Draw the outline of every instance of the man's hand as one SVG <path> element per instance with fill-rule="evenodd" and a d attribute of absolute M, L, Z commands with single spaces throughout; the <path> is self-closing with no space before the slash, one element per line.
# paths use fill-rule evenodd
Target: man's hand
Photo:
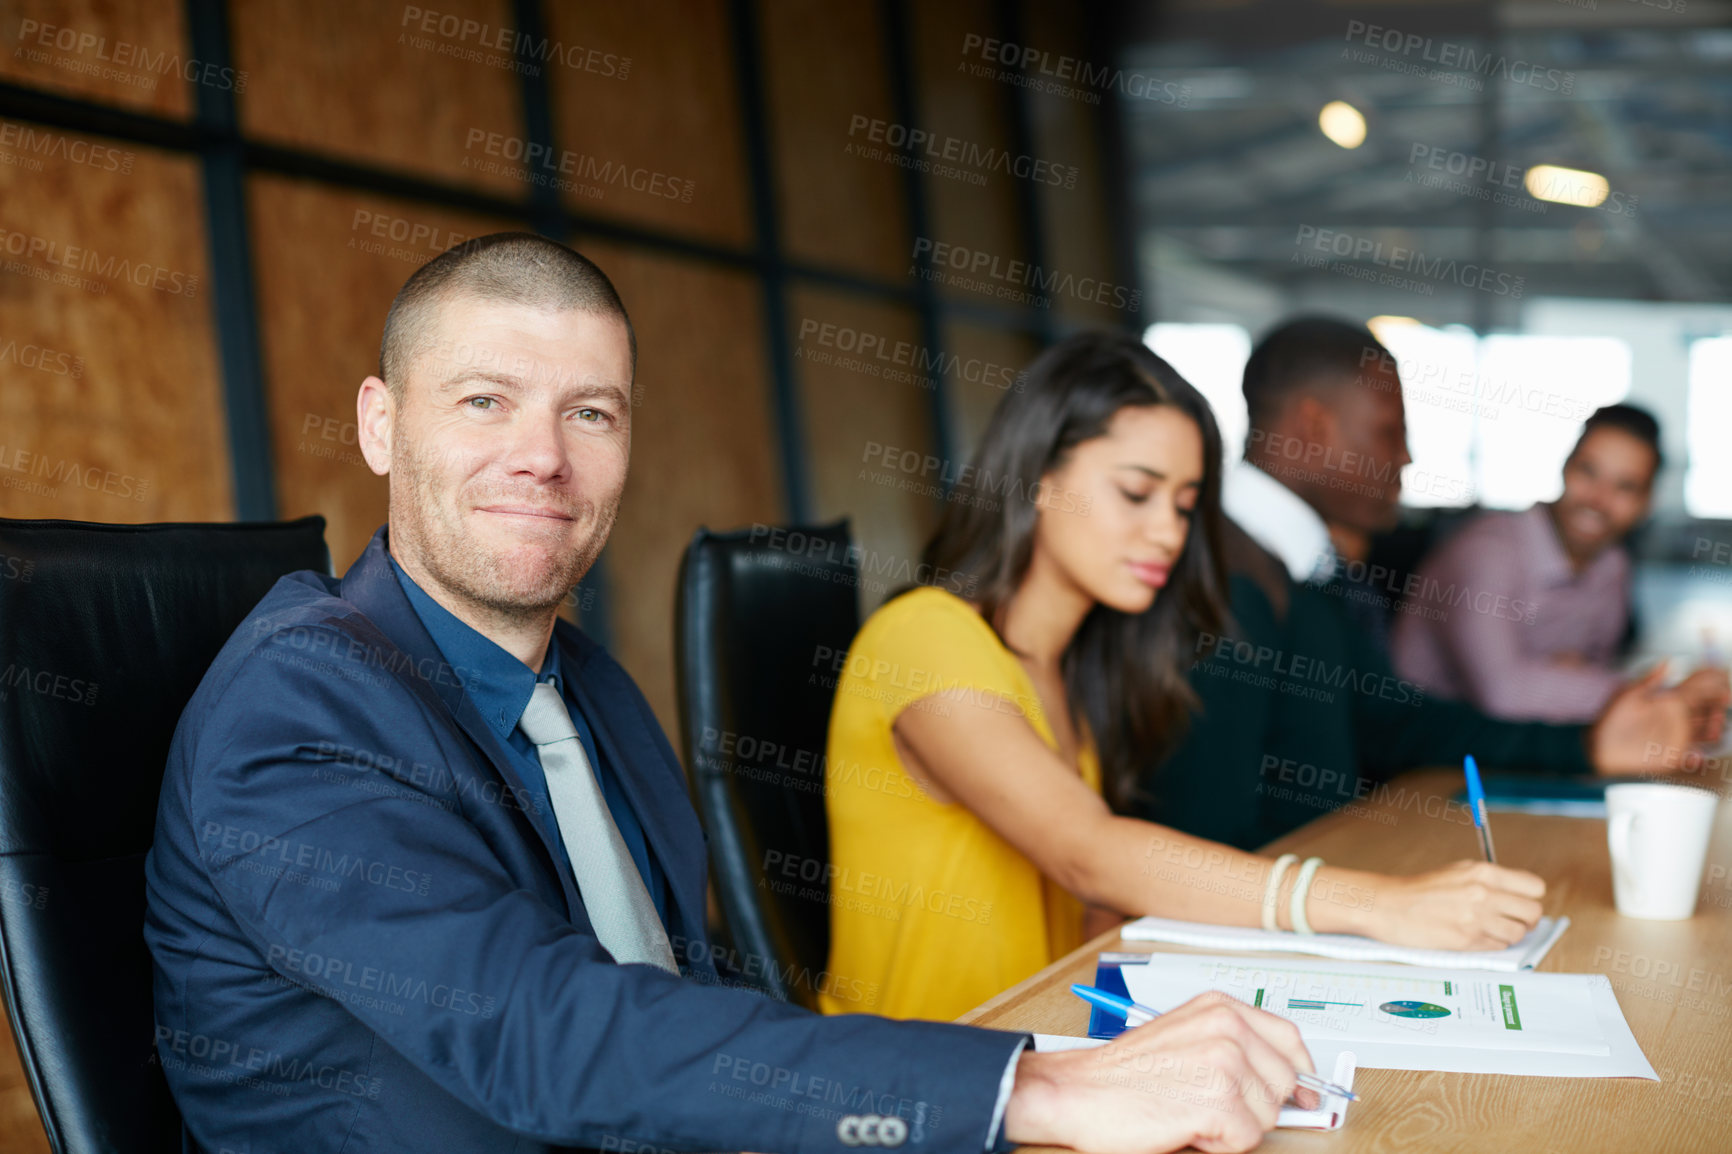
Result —
<path fill-rule="evenodd" d="M 1693 740 L 1712 747 L 1720 741 L 1724 727 L 1726 711 L 1732 700 L 1732 682 L 1725 667 L 1704 667 L 1695 671 L 1673 688 L 1684 700 L 1689 711 Z"/>
<path fill-rule="evenodd" d="M 1203 1151 L 1242 1151 L 1254 1148 L 1275 1124 L 1282 1104 L 1295 1092 L 1297 1071 L 1314 1072 L 1296 1025 L 1222 994 L 1208 992 L 1096 1049 L 1021 1055 L 1004 1121 L 1005 1137 L 1016 1143 L 1066 1146 L 1094 1154 L 1158 1154 L 1192 1145 Z M 1315 1094 L 1300 1090 L 1304 1103 L 1315 1104 Z"/>
<path fill-rule="evenodd" d="M 1659 683 L 1665 673 L 1666 663 L 1662 661 L 1651 672 L 1620 689 L 1608 702 L 1587 733 L 1589 760 L 1601 775 L 1668 772 L 1684 764 L 1682 752 L 1690 749 L 1692 733 L 1690 707 L 1681 692 L 1661 688 Z M 1656 748 L 1663 752 L 1656 758 Z"/>

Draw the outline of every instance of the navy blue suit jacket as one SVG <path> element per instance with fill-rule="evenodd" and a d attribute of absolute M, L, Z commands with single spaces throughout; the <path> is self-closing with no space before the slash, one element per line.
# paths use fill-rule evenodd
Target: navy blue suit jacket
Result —
<path fill-rule="evenodd" d="M 154 960 L 157 1053 L 193 1141 L 206 1152 L 538 1151 L 565 1146 L 841 1153 L 836 1120 L 846 1113 L 900 1114 L 909 1124 L 908 1149 L 979 1154 L 1016 1034 L 854 1016 L 827 1019 L 718 981 L 704 933 L 706 846 L 675 757 L 635 684 L 603 650 L 564 622 L 554 630 L 562 664 L 610 764 L 617 767 L 669 889 L 668 927 L 685 975 L 614 962 L 594 937 L 570 871 L 525 806 L 531 798 L 496 736 L 468 699 L 391 574 L 383 528 L 342 580 L 306 571 L 282 578 L 227 642 L 183 713 L 170 754 L 147 871 L 147 941 Z"/>

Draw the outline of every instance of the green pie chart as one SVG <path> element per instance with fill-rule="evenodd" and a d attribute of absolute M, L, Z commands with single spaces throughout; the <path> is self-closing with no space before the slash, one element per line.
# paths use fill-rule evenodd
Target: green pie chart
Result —
<path fill-rule="evenodd" d="M 1446 1007 L 1431 1003 L 1411 1000 L 1399 1000 L 1384 1003 L 1379 1007 L 1382 1011 L 1397 1017 L 1416 1019 L 1428 1019 L 1448 1016 L 1451 1011 Z"/>

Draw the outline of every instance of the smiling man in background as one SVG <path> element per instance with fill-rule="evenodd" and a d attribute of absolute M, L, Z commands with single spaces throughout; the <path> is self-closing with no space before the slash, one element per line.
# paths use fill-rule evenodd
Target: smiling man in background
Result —
<path fill-rule="evenodd" d="M 1514 720 L 1581 722 L 1592 720 L 1626 681 L 1616 662 L 1630 619 L 1632 562 L 1624 541 L 1649 513 L 1654 482 L 1662 463 L 1659 427 L 1650 413 L 1629 404 L 1616 404 L 1594 411 L 1563 467 L 1563 494 L 1554 502 L 1536 504 L 1523 512 L 1489 512 L 1479 515 L 1435 550 L 1417 569 L 1419 579 L 1443 588 L 1471 588 L 1502 596 L 1521 612 L 1501 614 L 1454 611 L 1438 615 L 1402 614 L 1393 632 L 1392 649 L 1397 670 L 1405 677 L 1442 697 L 1465 700 L 1490 714 Z M 1703 668 L 1679 687 L 1691 704 L 1699 740 L 1716 741 L 1726 702 L 1726 670 Z"/>

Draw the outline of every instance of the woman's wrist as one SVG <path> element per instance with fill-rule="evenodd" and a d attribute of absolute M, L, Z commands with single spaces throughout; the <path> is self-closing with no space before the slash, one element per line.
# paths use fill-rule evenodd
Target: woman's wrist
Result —
<path fill-rule="evenodd" d="M 1311 883 L 1305 909 L 1312 929 L 1318 933 L 1341 933 L 1372 937 L 1382 903 L 1386 905 L 1389 889 L 1399 880 L 1388 876 L 1325 865 L 1317 871 Z"/>

